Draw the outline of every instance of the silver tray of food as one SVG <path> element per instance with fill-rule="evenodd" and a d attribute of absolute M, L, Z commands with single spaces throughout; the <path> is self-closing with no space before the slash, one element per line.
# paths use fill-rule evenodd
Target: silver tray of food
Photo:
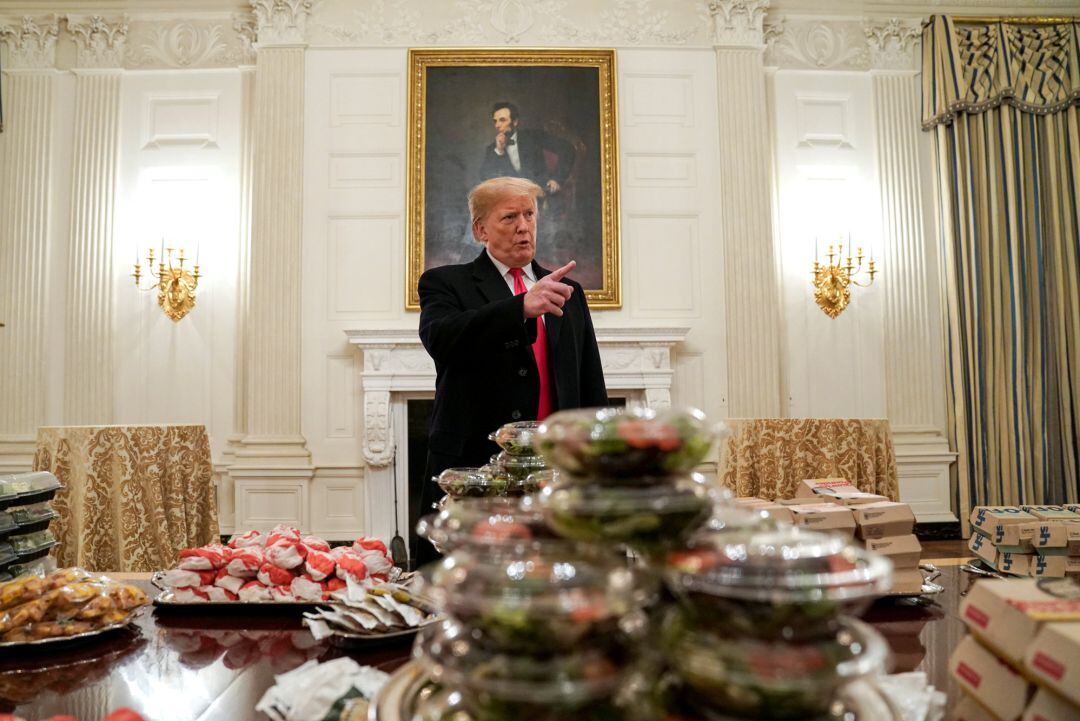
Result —
<path fill-rule="evenodd" d="M 120 630 L 128 628 L 132 625 L 141 609 L 136 609 L 123 621 L 106 625 L 88 631 L 66 635 L 59 635 L 38 639 L 23 641 L 0 641 L 0 651 L 11 649 L 21 649 L 25 650 L 41 648 L 50 650 L 63 647 L 85 643 Z"/>

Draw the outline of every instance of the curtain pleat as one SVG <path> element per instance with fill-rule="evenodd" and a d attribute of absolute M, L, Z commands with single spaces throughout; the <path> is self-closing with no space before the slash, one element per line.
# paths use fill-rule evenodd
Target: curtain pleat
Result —
<path fill-rule="evenodd" d="M 955 499 L 964 519 L 974 505 L 1077 502 L 1080 498 L 1080 208 L 1080 57 L 1076 22 L 1047 26 L 984 25 L 960 27 L 947 17 L 935 16 L 923 31 L 923 122 L 934 134 L 942 253 L 945 263 L 945 298 L 951 430 L 958 454 Z"/>

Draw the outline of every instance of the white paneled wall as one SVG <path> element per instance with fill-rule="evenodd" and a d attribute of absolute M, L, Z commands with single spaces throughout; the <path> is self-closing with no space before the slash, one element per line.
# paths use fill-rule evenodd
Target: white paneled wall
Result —
<path fill-rule="evenodd" d="M 121 137 L 115 258 L 115 418 L 125 423 L 202 423 L 208 426 L 214 458 L 219 457 L 232 430 L 235 372 L 235 339 L 239 229 L 240 79 L 237 71 L 143 72 L 126 74 L 121 91 Z M 187 268 L 198 258 L 201 273 L 194 310 L 178 324 L 164 315 L 156 301 L 156 292 L 137 292 L 130 277 L 137 250 L 145 277 L 147 249 L 152 246 L 159 257 L 162 245 L 185 250 Z"/>

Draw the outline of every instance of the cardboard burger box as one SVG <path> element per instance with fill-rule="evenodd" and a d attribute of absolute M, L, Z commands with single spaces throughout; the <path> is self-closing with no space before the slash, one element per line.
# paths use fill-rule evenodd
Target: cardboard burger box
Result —
<path fill-rule="evenodd" d="M 917 568 L 921 555 L 921 545 L 914 534 L 899 536 L 893 536 L 877 539 L 865 539 L 864 544 L 866 549 L 887 556 L 893 563 L 896 570 Z"/>
<path fill-rule="evenodd" d="M 1032 556 L 1028 569 L 1028 575 L 1035 577 L 1062 578 L 1067 577 L 1080 576 L 1080 557 L 1039 553 Z"/>
<path fill-rule="evenodd" d="M 860 539 L 877 539 L 893 536 L 905 536 L 910 534 L 914 531 L 915 518 L 909 504 L 889 501 L 883 501 L 851 507 L 857 526 L 857 534 Z"/>
<path fill-rule="evenodd" d="M 846 507 L 833 504 L 822 503 L 791 506 L 786 507 L 793 513 L 793 523 L 816 531 L 840 533 L 849 538 L 854 537 L 855 523 L 851 510 Z"/>
<path fill-rule="evenodd" d="M 1021 579 L 989 579 L 976 581 L 960 606 L 960 617 L 972 632 L 1004 658 L 1019 666 L 1027 646 L 1046 622 L 1080 622 L 1080 599 L 1077 594 L 1075 581 L 1067 580 L 1025 578 Z"/>
<path fill-rule="evenodd" d="M 1061 550 L 1064 555 L 1080 556 L 1080 522 L 1064 521 L 1045 521 L 1032 524 L 1031 545 L 1037 552 L 1046 553 L 1048 549 Z"/>
<path fill-rule="evenodd" d="M 763 513 L 773 520 L 779 522 L 790 524 L 794 523 L 794 515 L 790 507 L 780 504 L 772 503 L 756 505 L 751 507 L 756 512 Z"/>
<path fill-rule="evenodd" d="M 921 593 L 924 580 L 921 570 L 916 567 L 914 568 L 894 569 L 889 594 L 903 594 L 908 595 Z"/>
<path fill-rule="evenodd" d="M 962 694 L 961 698 L 954 708 L 951 717 L 952 721 L 998 721 L 997 717 L 991 713 L 982 706 L 973 697 L 966 694 Z"/>
<path fill-rule="evenodd" d="M 970 538 L 968 546 L 972 553 L 996 570 L 1013 575 L 1022 576 L 1028 575 L 1033 554 L 1004 550 L 994 545 L 989 538 L 978 533 L 974 533 Z"/>
<path fill-rule="evenodd" d="M 1064 507 L 1059 505 L 1020 505 L 1021 510 L 1030 514 L 1040 520 L 1047 521 L 1059 520 L 1060 521 L 1080 521 L 1080 516 Z"/>
<path fill-rule="evenodd" d="M 974 508 L 969 520 L 973 528 L 979 533 L 992 539 L 995 545 L 1007 547 L 1011 550 L 1023 550 L 1030 547 L 1030 540 L 1034 530 L 1032 524 L 1038 521 L 1036 517 L 1016 507 L 1002 506 L 982 506 Z"/>
<path fill-rule="evenodd" d="M 1027 680 L 1014 669 L 980 644 L 974 636 L 968 635 L 956 648 L 949 661 L 950 673 L 964 692 L 976 698 L 981 705 L 993 711 L 995 716 L 1004 721 L 1015 721 L 1023 714 L 1033 689 Z"/>
<path fill-rule="evenodd" d="M 1039 688 L 1025 710 L 1022 721 L 1076 721 L 1080 716 L 1080 708 L 1045 688 Z"/>
<path fill-rule="evenodd" d="M 1047 623 L 1028 646 L 1024 658 L 1024 667 L 1034 679 L 1056 691 L 1074 704 L 1080 705 L 1080 622 L 1063 622 L 1059 623 Z M 1080 718 L 1080 709 L 1077 709 L 1077 715 L 1071 718 Z"/>
<path fill-rule="evenodd" d="M 816 498 L 841 505 L 858 505 L 890 500 L 884 496 L 861 491 L 847 480 L 840 478 L 831 478 L 829 479 L 805 479 L 799 484 L 796 494 L 796 498 Z"/>
<path fill-rule="evenodd" d="M 756 497 L 737 497 L 732 500 L 732 502 L 737 505 L 746 505 L 750 506 L 755 505 L 770 504 L 768 500 Z"/>

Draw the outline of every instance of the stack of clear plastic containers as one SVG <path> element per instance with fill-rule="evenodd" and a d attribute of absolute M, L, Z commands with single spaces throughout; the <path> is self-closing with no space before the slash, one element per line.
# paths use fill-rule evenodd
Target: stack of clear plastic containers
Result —
<path fill-rule="evenodd" d="M 668 554 L 663 575 L 678 603 L 665 612 L 659 637 L 668 664 L 684 685 L 679 701 L 693 713 L 707 718 L 712 714 L 758 719 L 812 719 L 826 714 L 841 687 L 856 679 L 887 670 L 888 648 L 881 634 L 853 618 L 889 588 L 892 566 L 885 558 L 850 545 L 842 538 L 789 527 L 761 530 L 705 531 L 692 538 L 685 548 Z"/>
<path fill-rule="evenodd" d="M 5 581 L 41 566 L 42 570 L 52 570 L 56 564 L 46 555 L 57 542 L 47 527 L 57 515 L 49 503 L 61 485 L 52 473 L 44 471 L 8 475 L 0 475 L 0 582 Z"/>
<path fill-rule="evenodd" d="M 522 421 L 505 424 L 489 435 L 489 439 L 500 446 L 501 452 L 492 456 L 487 467 L 495 477 L 504 479 L 510 489 L 519 495 L 538 491 L 540 482 L 548 468 L 547 460 L 538 453 L 535 446 L 536 434 L 541 424 L 537 421 Z"/>

